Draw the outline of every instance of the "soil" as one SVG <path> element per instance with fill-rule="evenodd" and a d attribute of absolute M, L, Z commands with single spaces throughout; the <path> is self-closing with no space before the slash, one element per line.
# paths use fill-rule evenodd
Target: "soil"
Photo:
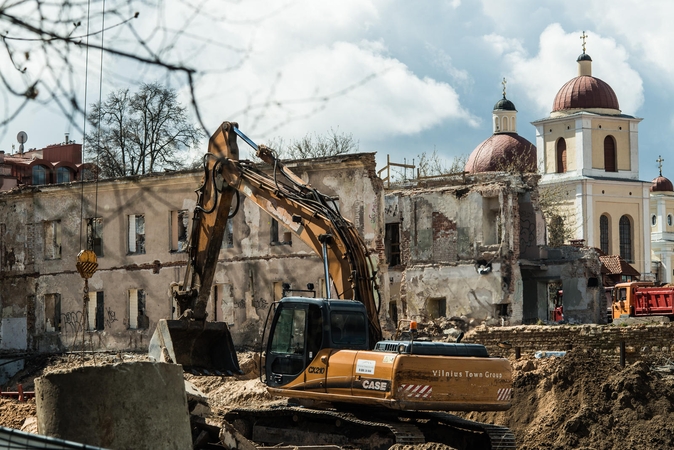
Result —
<path fill-rule="evenodd" d="M 538 359 L 530 358 L 513 362 L 514 376 L 514 405 L 509 411 L 496 413 L 472 413 L 465 416 L 474 420 L 486 421 L 510 427 L 514 431 L 520 449 L 566 449 L 570 448 L 606 450 L 618 448 L 641 449 L 674 448 L 674 377 L 670 372 L 674 367 L 668 359 L 662 357 L 639 361 L 621 368 L 614 359 L 598 352 L 574 350 L 559 358 Z"/>
<path fill-rule="evenodd" d="M 674 448 L 674 363 L 662 357 L 638 361 L 621 369 L 616 360 L 599 353 L 574 350 L 564 356 L 539 359 L 528 357 L 512 361 L 514 380 L 513 408 L 504 412 L 463 414 L 466 418 L 508 426 L 515 433 L 519 449 L 609 449 L 620 448 L 639 449 Z M 223 413 L 235 407 L 263 407 L 286 402 L 270 396 L 259 379 L 255 368 L 256 362 L 254 353 L 240 353 L 239 359 L 247 375 L 238 377 L 216 377 L 185 375 L 187 379 L 209 398 L 210 415 L 207 422 L 219 425 Z M 84 365 L 99 365 L 130 361 L 147 360 L 144 354 L 99 354 L 82 357 L 73 355 L 50 358 L 34 364 L 13 380 L 12 389 L 21 381 L 25 390 L 33 390 L 33 378 L 45 372 L 67 370 Z M 12 399 L 0 399 L 0 425 L 20 429 L 27 418 L 35 415 L 35 400 L 22 403 Z M 433 443 L 414 446 L 393 446 L 394 450 L 452 450 L 447 445 Z"/>

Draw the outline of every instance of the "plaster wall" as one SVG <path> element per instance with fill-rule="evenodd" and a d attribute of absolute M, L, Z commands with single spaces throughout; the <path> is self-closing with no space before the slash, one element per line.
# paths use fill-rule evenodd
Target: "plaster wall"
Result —
<path fill-rule="evenodd" d="M 170 249 L 171 211 L 188 210 L 190 217 L 196 201 L 195 191 L 202 174 L 198 171 L 155 175 L 82 184 L 77 183 L 34 187 L 0 194 L 0 310 L 2 314 L 0 325 L 1 349 L 51 351 L 84 347 L 88 350 L 145 350 L 159 318 L 176 318 L 171 289 L 183 280 L 188 254 Z M 221 248 L 214 282 L 216 289 L 209 305 L 209 320 L 232 319 L 232 334 L 236 345 L 253 344 L 260 334 L 262 323 L 281 282 L 288 282 L 297 290 L 312 282 L 319 289 L 323 275 L 321 260 L 297 238 L 287 245 L 270 245 L 270 218 L 256 206 L 244 200 L 238 214 L 232 219 L 233 246 Z M 382 254 L 383 202 L 381 181 L 374 175 L 374 154 L 360 154 L 287 164 L 321 191 L 335 197 L 343 215 L 356 223 L 377 263 Z M 95 216 L 102 218 L 103 255 L 98 258 L 99 269 L 88 282 L 88 292 L 103 292 L 97 331 L 88 328 L 84 317 L 85 282 L 75 270 L 76 255 L 86 242 L 86 231 L 81 235 L 81 220 Z M 131 329 L 129 289 L 142 289 L 146 297 L 147 329 Z M 145 216 L 145 252 L 129 253 L 129 218 L 131 214 Z M 44 247 L 53 245 L 45 236 L 45 223 L 60 221 L 60 257 L 49 259 Z M 55 295 L 60 299 L 59 325 L 48 321 L 46 299 Z M 381 280 L 386 279 L 385 266 L 379 269 Z"/>

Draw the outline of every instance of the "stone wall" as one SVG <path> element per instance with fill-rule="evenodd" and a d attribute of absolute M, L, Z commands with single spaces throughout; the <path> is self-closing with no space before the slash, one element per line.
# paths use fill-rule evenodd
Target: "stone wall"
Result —
<path fill-rule="evenodd" d="M 674 324 L 658 324 L 654 323 L 624 326 L 608 325 L 576 325 L 497 327 L 480 327 L 470 331 L 462 342 L 483 343 L 492 355 L 512 354 L 518 346 L 522 354 L 532 354 L 538 351 L 566 351 L 579 348 L 603 351 L 618 358 L 620 343 L 625 342 L 627 359 L 637 359 L 643 355 L 654 354 L 671 355 L 674 350 Z M 508 342 L 512 347 L 507 351 L 497 344 Z"/>

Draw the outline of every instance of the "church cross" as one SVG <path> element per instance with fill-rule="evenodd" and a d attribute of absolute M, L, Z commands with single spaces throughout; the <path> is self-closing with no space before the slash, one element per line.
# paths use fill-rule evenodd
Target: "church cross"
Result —
<path fill-rule="evenodd" d="M 660 154 L 659 157 L 656 161 L 658 164 L 659 169 L 660 173 L 660 176 L 662 176 L 662 162 L 664 162 L 664 159 L 663 159 Z"/>
<path fill-rule="evenodd" d="M 579 37 L 583 40 L 582 45 L 583 54 L 585 53 L 586 49 L 586 38 L 589 36 L 585 34 L 585 31 L 583 31 L 581 36 Z"/>
<path fill-rule="evenodd" d="M 504 77 L 501 83 L 503 87 L 503 98 L 506 98 L 506 86 L 507 82 L 505 77 Z"/>

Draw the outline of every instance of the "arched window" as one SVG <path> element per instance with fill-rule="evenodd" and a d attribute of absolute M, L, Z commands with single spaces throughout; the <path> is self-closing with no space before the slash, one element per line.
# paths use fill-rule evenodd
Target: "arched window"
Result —
<path fill-rule="evenodd" d="M 631 220 L 628 215 L 623 215 L 620 219 L 619 223 L 620 245 L 620 256 L 628 262 L 633 262 L 632 241 L 632 225 Z"/>
<path fill-rule="evenodd" d="M 44 166 L 37 165 L 32 168 L 32 185 L 42 185 L 46 184 L 46 177 L 47 173 Z"/>
<path fill-rule="evenodd" d="M 59 167 L 56 172 L 57 178 L 56 182 L 59 183 L 63 183 L 70 182 L 71 178 L 71 173 L 69 169 L 65 167 Z"/>
<path fill-rule="evenodd" d="M 606 255 L 610 254 L 609 241 L 610 243 L 609 236 L 609 231 L 610 229 L 608 216 L 604 214 L 600 218 L 600 247 L 601 251 L 605 253 Z"/>
<path fill-rule="evenodd" d="M 560 138 L 557 142 L 556 149 L 556 159 L 557 165 L 556 169 L 557 173 L 565 173 L 567 170 L 566 144 L 566 143 L 564 138 Z"/>
<path fill-rule="evenodd" d="M 500 126 L 500 121 L 499 117 L 494 117 L 494 130 L 497 132 L 501 131 Z"/>
<path fill-rule="evenodd" d="M 505 132 L 509 132 L 510 130 L 509 124 L 509 120 L 507 116 L 503 116 L 502 121 L 502 131 Z"/>
<path fill-rule="evenodd" d="M 616 146 L 615 139 L 611 136 L 607 136 L 604 140 L 604 164 L 606 172 L 617 172 L 617 167 Z"/>

